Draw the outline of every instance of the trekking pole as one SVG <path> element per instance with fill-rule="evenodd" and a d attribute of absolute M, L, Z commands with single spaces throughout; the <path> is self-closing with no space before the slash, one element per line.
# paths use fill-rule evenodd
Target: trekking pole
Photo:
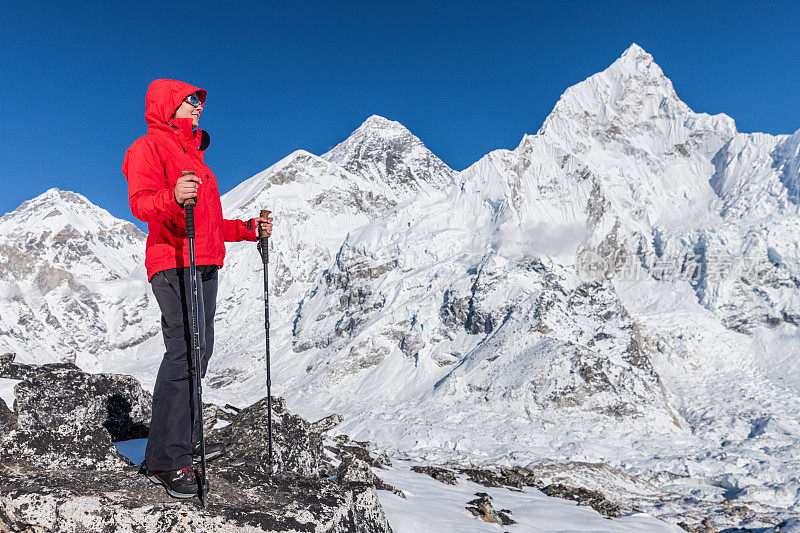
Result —
<path fill-rule="evenodd" d="M 270 476 L 272 473 L 272 438 L 271 395 L 270 343 L 269 332 L 269 304 L 268 281 L 268 237 L 259 224 L 258 235 L 259 233 L 259 241 L 258 248 L 260 252 L 262 260 L 264 272 L 264 289 L 265 311 L 266 350 L 267 390 L 268 410 L 268 465 Z M 271 212 L 268 210 L 261 210 L 260 216 L 268 219 Z"/>
<path fill-rule="evenodd" d="M 194 399 L 196 410 L 199 410 L 199 415 L 201 463 L 201 472 L 198 478 L 199 499 L 204 509 L 206 505 L 206 468 L 203 420 L 201 372 L 201 364 L 198 319 L 199 315 L 198 292 L 196 275 L 197 271 L 195 261 L 195 250 L 194 246 L 195 230 L 193 209 L 196 204 L 195 197 L 184 200 L 187 236 L 189 244 L 190 266 L 190 298 L 192 318 L 192 346 L 194 366 L 195 370 Z M 194 175 L 193 171 L 184 171 L 183 175 Z"/>

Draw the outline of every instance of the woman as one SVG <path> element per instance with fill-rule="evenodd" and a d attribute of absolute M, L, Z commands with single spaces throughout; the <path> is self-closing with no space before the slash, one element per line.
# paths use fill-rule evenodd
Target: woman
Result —
<path fill-rule="evenodd" d="M 207 133 L 197 128 L 206 97 L 206 91 L 180 81 L 161 79 L 152 82 L 147 90 L 145 119 L 148 126 L 147 134 L 137 139 L 127 151 L 122 170 L 128 180 L 129 202 L 133 215 L 148 224 L 145 264 L 149 281 L 162 313 L 161 324 L 166 350 L 159 369 L 154 389 L 152 419 L 144 461 L 150 479 L 163 485 L 172 497 L 189 498 L 198 493 L 197 479 L 192 464 L 199 461 L 200 406 L 193 405 L 193 388 L 194 370 L 191 364 L 191 320 L 189 300 L 189 252 L 183 205 L 188 198 L 195 198 L 195 248 L 199 315 L 198 319 L 202 377 L 213 349 L 218 268 L 222 268 L 226 241 L 257 241 L 259 224 L 270 236 L 273 220 L 259 217 L 247 221 L 223 219 L 219 191 L 214 174 L 202 160 L 210 139 Z M 225 452 L 224 445 L 206 442 L 206 459 L 214 459 Z M 195 174 L 182 175 L 187 169 Z"/>

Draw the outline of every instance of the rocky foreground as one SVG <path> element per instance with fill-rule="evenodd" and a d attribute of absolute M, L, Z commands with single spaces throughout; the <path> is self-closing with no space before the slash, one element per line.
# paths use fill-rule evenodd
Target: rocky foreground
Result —
<path fill-rule="evenodd" d="M 405 499 L 402 487 L 392 487 L 375 473 L 393 465 L 389 456 L 374 451 L 369 443 L 350 440 L 346 435 L 324 436 L 342 421 L 337 414 L 313 423 L 287 411 L 282 399 L 273 397 L 273 472 L 267 468 L 267 398 L 243 409 L 223 409 L 209 403 L 203 407 L 207 439 L 228 444 L 229 454 L 207 464 L 211 490 L 205 510 L 196 499 L 177 501 L 147 479 L 141 468 L 119 453 L 113 442 L 147 437 L 152 398 L 133 377 L 113 374 L 90 374 L 69 363 L 29 365 L 15 362 L 13 354 L 0 355 L 0 378 L 17 379 L 13 411 L 0 399 L 0 532 L 92 531 L 138 532 L 195 530 L 245 532 L 392 532 L 376 491 L 387 490 Z M 489 488 L 499 487 L 521 492 L 536 489 L 549 496 L 575 501 L 612 520 L 638 510 L 628 505 L 607 499 L 602 491 L 563 484 L 563 468 L 580 477 L 614 480 L 629 490 L 663 500 L 654 488 L 603 465 L 545 463 L 533 468 L 481 468 L 456 464 L 411 466 L 412 471 L 451 486 L 464 479 Z M 464 513 L 486 522 L 516 529 L 521 527 L 510 510 L 497 507 L 488 493 L 478 492 L 464 502 Z M 708 533 L 718 530 L 701 516 L 687 514 L 682 520 L 673 515 L 669 520 L 687 531 Z M 757 531 L 785 531 L 782 525 Z"/>
<path fill-rule="evenodd" d="M 211 488 L 206 509 L 201 508 L 197 499 L 178 501 L 168 497 L 162 488 L 151 483 L 137 466 L 118 453 L 112 441 L 146 436 L 152 398 L 132 377 L 109 374 L 87 374 L 71 363 L 36 366 L 15 363 L 11 354 L 0 356 L 0 377 L 24 380 L 15 387 L 15 411 L 11 411 L 0 400 L 0 531 L 156 531 L 179 530 L 257 532 L 387 532 L 391 530 L 376 495 L 376 479 L 367 463 L 349 454 L 335 466 L 323 459 L 321 431 L 336 424 L 336 420 L 323 420 L 315 426 L 286 410 L 280 398 L 273 401 L 273 474 L 267 470 L 266 398 L 232 416 L 214 406 L 206 406 L 206 425 L 214 425 L 220 416 L 228 418 L 229 426 L 207 431 L 207 439 L 226 442 L 231 453 L 207 465 Z"/>

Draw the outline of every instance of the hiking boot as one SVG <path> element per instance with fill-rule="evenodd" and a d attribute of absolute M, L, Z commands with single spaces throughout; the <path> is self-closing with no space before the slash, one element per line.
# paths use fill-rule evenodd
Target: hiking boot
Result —
<path fill-rule="evenodd" d="M 180 469 L 167 471 L 147 471 L 147 477 L 154 483 L 163 485 L 170 496 L 183 499 L 192 497 L 198 494 L 198 485 L 196 473 L 192 467 L 188 466 Z"/>
<path fill-rule="evenodd" d="M 215 443 L 205 442 L 205 453 L 206 461 L 213 460 L 226 453 L 226 446 L 222 443 Z M 192 458 L 194 463 L 199 463 L 201 460 L 201 454 L 200 443 L 198 443 L 193 446 L 192 453 Z"/>

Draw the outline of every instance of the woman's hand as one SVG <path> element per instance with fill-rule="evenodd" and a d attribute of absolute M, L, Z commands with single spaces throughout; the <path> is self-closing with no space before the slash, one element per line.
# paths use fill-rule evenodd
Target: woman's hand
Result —
<path fill-rule="evenodd" d="M 174 188 L 174 196 L 177 203 L 182 206 L 184 205 L 184 201 L 190 198 L 196 198 L 199 185 L 203 183 L 200 177 L 195 174 L 189 174 L 179 177 Z"/>
<path fill-rule="evenodd" d="M 260 216 L 253 219 L 254 224 L 255 228 L 256 236 L 260 238 L 259 227 L 263 229 L 266 233 L 267 237 L 271 236 L 272 228 L 273 217 L 265 218 Z"/>

